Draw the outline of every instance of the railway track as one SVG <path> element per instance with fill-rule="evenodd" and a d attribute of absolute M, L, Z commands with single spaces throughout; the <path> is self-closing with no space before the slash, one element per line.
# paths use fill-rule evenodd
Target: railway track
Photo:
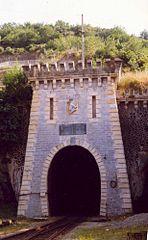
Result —
<path fill-rule="evenodd" d="M 55 222 L 46 224 L 41 226 L 42 227 L 37 227 L 21 233 L 11 236 L 0 238 L 2 240 L 6 239 L 11 240 L 53 240 L 57 239 L 60 235 L 64 235 L 65 234 L 71 230 L 83 221 L 84 221 L 84 218 L 71 218 L 65 217 Z"/>

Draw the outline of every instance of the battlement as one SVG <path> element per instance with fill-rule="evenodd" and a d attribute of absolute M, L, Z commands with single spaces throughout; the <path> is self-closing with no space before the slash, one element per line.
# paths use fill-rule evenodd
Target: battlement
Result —
<path fill-rule="evenodd" d="M 38 89 L 41 84 L 46 89 L 51 87 L 53 89 L 60 86 L 60 87 L 65 88 L 68 84 L 72 87 L 79 83 L 79 86 L 82 87 L 86 84 L 90 87 L 93 85 L 100 86 L 105 83 L 116 83 L 119 81 L 122 63 L 121 59 L 117 59 L 112 60 L 107 58 L 104 63 L 98 59 L 94 68 L 93 65 L 92 60 L 87 60 L 85 64 L 85 68 L 83 70 L 81 60 L 75 61 L 60 61 L 53 63 L 43 63 L 33 64 L 21 65 L 29 81 L 35 89 Z"/>
<path fill-rule="evenodd" d="M 129 90 L 124 91 L 121 95 L 120 90 L 117 90 L 116 94 L 118 106 L 120 104 L 124 104 L 125 109 L 127 109 L 130 105 L 132 103 L 134 104 L 134 108 L 136 109 L 142 106 L 144 107 L 142 108 L 147 108 L 148 106 L 148 89 L 143 89 L 142 91 L 138 90 L 137 91 L 129 89 L 131 90 Z"/>
<path fill-rule="evenodd" d="M 142 98 L 140 99 L 148 98 L 148 89 L 146 88 L 142 90 L 136 90 L 132 89 L 126 90 L 123 91 L 121 95 L 121 93 L 120 90 L 117 90 L 117 98 L 125 100 L 126 99 L 138 99 Z"/>
<path fill-rule="evenodd" d="M 85 75 L 86 74 L 105 74 L 114 73 L 118 74 L 121 70 L 122 60 L 118 58 L 116 58 L 112 60 L 110 59 L 106 59 L 103 63 L 99 58 L 96 62 L 94 68 L 93 65 L 92 60 L 86 60 L 85 67 L 86 68 L 82 69 L 82 62 L 81 60 L 75 61 L 60 61 L 48 64 L 49 63 L 42 63 L 30 64 L 22 65 L 22 67 L 28 77 L 37 77 L 35 76 L 42 77 L 52 75 L 68 75 L 72 74 L 76 75 L 81 74 Z"/>

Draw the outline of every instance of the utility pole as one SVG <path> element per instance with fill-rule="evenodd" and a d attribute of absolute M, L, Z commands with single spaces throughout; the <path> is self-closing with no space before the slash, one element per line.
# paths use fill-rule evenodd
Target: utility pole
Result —
<path fill-rule="evenodd" d="M 83 13 L 82 16 L 82 69 L 86 68 L 85 67 L 85 63 L 84 50 L 84 31 L 83 18 Z"/>

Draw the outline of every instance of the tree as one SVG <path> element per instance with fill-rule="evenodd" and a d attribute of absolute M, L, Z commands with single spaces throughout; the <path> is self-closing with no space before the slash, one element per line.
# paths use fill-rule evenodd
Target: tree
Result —
<path fill-rule="evenodd" d="M 65 53 L 74 52 L 78 57 L 81 51 L 81 25 L 72 25 L 60 20 L 55 23 L 55 25 L 38 23 L 33 24 L 29 23 L 21 24 L 10 23 L 0 26 L 0 39 L 1 43 L 0 54 L 2 55 L 6 53 L 15 55 L 21 54 L 25 52 L 33 52 L 38 54 L 38 56 L 49 57 L 53 56 L 57 59 L 61 57 Z M 148 66 L 147 62 L 148 56 L 148 31 L 144 29 L 141 33 L 141 37 L 137 37 L 132 35 L 128 35 L 124 29 L 120 27 L 116 27 L 109 29 L 94 27 L 90 25 L 84 25 L 85 35 L 85 53 L 86 57 L 97 58 L 106 58 L 119 57 L 123 59 L 123 68 L 127 68 L 130 70 L 146 70 Z"/>
<path fill-rule="evenodd" d="M 39 24 L 33 24 L 32 27 L 34 30 L 38 32 L 39 36 L 38 44 L 39 42 L 41 44 L 46 43 L 50 40 L 54 40 L 54 39 L 59 37 L 60 33 L 59 35 L 59 32 L 56 31 L 52 25 L 49 25 L 45 24 L 47 25 Z"/>
<path fill-rule="evenodd" d="M 24 127 L 23 129 L 24 123 L 24 112 L 28 111 L 31 102 L 31 98 L 32 94 L 31 87 L 28 85 L 27 80 L 21 69 L 15 67 L 4 74 L 3 82 L 6 87 L 0 93 L 0 156 L 1 154 L 0 163 L 0 181 L 3 199 L 6 202 L 16 203 L 15 195 L 11 185 L 7 163 L 11 161 L 11 164 L 14 164 L 13 172 L 13 176 L 19 176 L 15 175 L 16 164 L 16 160 L 7 157 L 13 153 L 13 149 L 17 149 L 21 146 L 24 147 L 24 138 L 26 142 L 27 134 L 24 137 Z M 17 180 L 20 184 L 21 177 Z M 15 192 L 17 197 L 18 193 L 19 192 Z M 23 166 L 23 160 L 21 160 L 22 164 Z"/>
<path fill-rule="evenodd" d="M 17 28 L 12 32 L 11 32 L 5 36 L 2 40 L 2 42 L 5 47 L 7 46 L 14 47 L 23 48 L 33 43 L 37 43 L 39 39 L 39 34 L 35 31 L 33 29 L 27 28 L 25 29 L 21 28 Z"/>
<path fill-rule="evenodd" d="M 143 39 L 148 40 L 148 30 L 144 29 L 146 30 L 144 30 L 140 33 L 140 37 Z"/>
<path fill-rule="evenodd" d="M 113 58 L 118 56 L 118 51 L 116 45 L 116 43 L 113 37 L 110 36 L 106 39 L 105 44 L 105 50 L 104 48 L 105 57 L 107 58 L 110 57 L 108 58 Z"/>
<path fill-rule="evenodd" d="M 128 41 L 124 42 L 122 45 L 122 47 L 119 52 L 119 56 L 124 60 L 124 64 L 130 68 L 132 70 L 139 70 L 141 66 L 140 67 L 141 60 L 143 57 L 143 53 L 144 55 L 143 49 L 142 40 L 134 36 L 131 36 Z"/>
<path fill-rule="evenodd" d="M 80 37 L 81 35 L 82 29 L 81 25 L 72 25 L 70 28 L 71 32 L 73 32 L 75 36 L 76 36 Z"/>
<path fill-rule="evenodd" d="M 103 48 L 104 50 L 104 43 L 99 39 L 101 38 L 93 36 L 89 36 L 85 38 L 85 55 L 87 58 L 91 58 L 95 56 L 95 55 L 97 51 L 97 55 L 100 51 L 101 53 Z"/>
<path fill-rule="evenodd" d="M 81 47 L 81 39 L 74 36 L 65 36 L 67 37 L 62 36 L 58 39 L 55 39 L 54 44 L 54 48 L 58 53 L 58 51 L 60 52 L 70 50 L 78 51 Z"/>
<path fill-rule="evenodd" d="M 15 104 L 23 103 L 29 100 L 30 101 L 32 96 L 32 92 L 31 87 L 28 83 L 28 81 L 26 77 L 21 69 L 17 67 L 15 67 L 9 70 L 4 74 L 3 83 L 5 87 L 5 89 L 1 92 L 1 96 L 5 102 L 11 103 L 12 105 Z"/>
<path fill-rule="evenodd" d="M 0 26 L 0 35 L 2 39 L 14 30 L 17 26 L 15 23 L 6 23 Z"/>
<path fill-rule="evenodd" d="M 11 104 L 6 102 L 3 100 L 1 100 L 0 111 L 0 141 L 1 151 L 6 152 L 8 149 L 19 141 L 20 141 L 20 137 L 19 133 L 21 128 L 21 123 L 19 114 L 18 110 L 16 106 L 12 106 Z"/>
<path fill-rule="evenodd" d="M 64 36 L 68 35 L 69 30 L 70 32 L 70 27 L 69 23 L 65 23 L 64 21 L 60 20 L 58 20 L 55 24 L 55 25 L 54 27 L 56 31 L 64 35 Z"/>
<path fill-rule="evenodd" d="M 5 88 L 4 90 L 0 92 L 0 141 L 0 145 L 4 145 L 7 147 L 12 145 L 15 144 L 22 139 L 21 132 L 20 130 L 22 126 L 21 117 L 21 112 L 20 112 L 18 107 L 24 105 L 29 102 L 31 101 L 32 95 L 32 91 L 30 86 L 28 85 L 27 80 L 21 69 L 20 69 L 16 67 L 12 69 L 5 73 L 3 81 Z"/>

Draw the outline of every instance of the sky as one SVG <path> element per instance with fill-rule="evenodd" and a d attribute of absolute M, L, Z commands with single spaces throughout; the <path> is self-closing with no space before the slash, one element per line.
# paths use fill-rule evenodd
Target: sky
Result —
<path fill-rule="evenodd" d="M 27 22 L 36 23 L 36 22 L 54 24 L 58 20 L 62 20 L 71 24 L 81 24 L 81 14 L 84 13 L 84 23 L 103 28 L 110 28 L 115 26 L 119 26 L 124 28 L 129 34 L 139 35 L 141 31 L 148 28 L 148 0 L 0 0 L 0 24 L 2 24 L 10 22 L 23 23 Z"/>

